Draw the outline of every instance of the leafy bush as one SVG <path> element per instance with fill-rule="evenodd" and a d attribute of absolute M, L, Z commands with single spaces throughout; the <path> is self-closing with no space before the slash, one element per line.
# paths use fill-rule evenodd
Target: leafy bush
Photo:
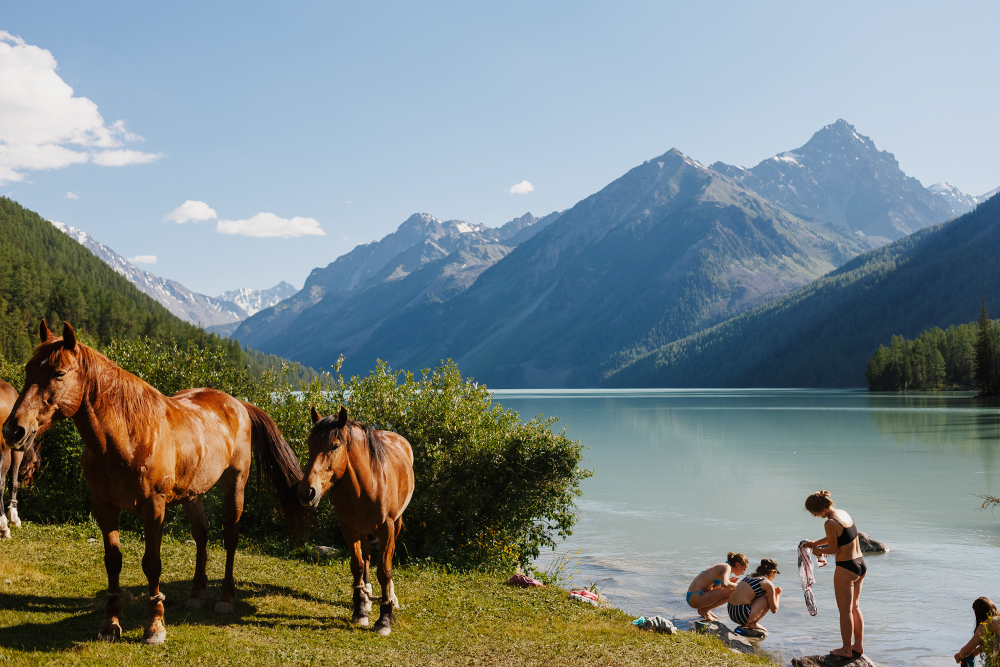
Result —
<path fill-rule="evenodd" d="M 461 376 L 456 365 L 450 361 L 416 379 L 413 374 L 393 372 L 382 361 L 368 377 L 345 378 L 327 373 L 294 387 L 288 378 L 296 369 L 290 365 L 256 375 L 247 368 L 235 368 L 224 350 L 143 339 L 115 342 L 102 349 L 108 357 L 168 395 L 188 387 L 211 386 L 261 407 L 274 419 L 304 465 L 308 454 L 306 442 L 310 429 L 309 406 L 327 415 L 346 405 L 352 418 L 404 435 L 414 447 L 416 490 L 404 517 L 405 526 L 396 551 L 402 559 L 427 560 L 459 567 L 510 569 L 517 564 L 525 565 L 545 547 L 554 547 L 556 538 L 568 536 L 576 520 L 572 507 L 582 479 L 592 474 L 578 467 L 583 453 L 581 444 L 552 429 L 554 419 L 520 422 L 516 413 L 494 403 L 487 388 Z M 32 489 L 22 491 L 21 516 L 43 522 L 85 520 L 90 512 L 89 491 L 78 464 L 84 443 L 69 421 L 54 426 L 41 440 L 42 468 Z M 287 549 L 283 520 L 269 494 L 251 474 L 242 533 Z M 323 502 L 309 539 L 328 543 L 341 540 L 332 506 Z M 214 539 L 221 536 L 221 495 L 215 489 L 205 497 Z M 170 508 L 165 529 L 179 535 L 189 531 L 180 508 Z M 142 523 L 123 514 L 122 529 L 139 529 Z"/>

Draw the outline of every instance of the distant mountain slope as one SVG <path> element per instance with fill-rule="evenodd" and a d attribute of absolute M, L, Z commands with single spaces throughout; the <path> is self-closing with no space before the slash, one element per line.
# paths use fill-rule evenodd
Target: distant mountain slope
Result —
<path fill-rule="evenodd" d="M 195 340 L 204 345 L 207 339 L 203 331 L 179 319 L 86 249 L 35 213 L 4 197 L 0 197 L 0 355 L 22 362 L 37 340 L 36 334 L 39 318 L 45 318 L 58 332 L 60 320 L 69 320 L 78 330 L 105 342 L 115 339 L 144 335 L 162 340 L 171 337 L 179 341 Z"/>
<path fill-rule="evenodd" d="M 945 200 L 955 213 L 955 216 L 969 212 L 977 205 L 985 201 L 1000 191 L 999 187 L 983 195 L 977 196 L 969 195 L 947 182 L 941 182 L 927 186 L 927 189 Z"/>
<path fill-rule="evenodd" d="M 798 215 L 834 223 L 869 236 L 898 239 L 923 227 L 943 221 L 959 214 L 945 200 L 922 186 L 917 179 L 906 176 L 891 153 L 878 150 L 871 139 L 856 132 L 855 128 L 843 119 L 819 130 L 804 146 L 768 159 L 749 170 L 718 162 L 712 168 L 733 178 L 776 205 Z"/>
<path fill-rule="evenodd" d="M 261 290 L 246 288 L 241 288 L 237 290 L 229 290 L 214 298 L 219 301 L 235 304 L 248 316 L 254 315 L 261 310 L 272 306 L 294 295 L 298 290 L 292 285 L 285 281 L 281 281 L 278 285 L 268 289 Z"/>
<path fill-rule="evenodd" d="M 1000 273 L 995 269 L 1000 250 L 1000 196 L 995 196 L 969 213 L 953 221 L 924 229 L 894 243 L 862 255 L 827 276 L 788 295 L 704 331 L 660 348 L 604 379 L 607 386 L 628 387 L 865 387 L 864 371 L 869 357 L 896 333 L 910 338 L 931 327 L 963 324 L 977 315 L 982 296 L 993 313 L 1000 312 Z"/>
<path fill-rule="evenodd" d="M 295 289 L 284 282 L 269 290 L 251 290 L 246 288 L 226 293 L 220 297 L 214 298 L 193 292 L 176 281 L 162 278 L 137 267 L 105 245 L 97 241 L 86 232 L 53 220 L 52 225 L 78 242 L 145 293 L 163 305 L 173 314 L 189 322 L 205 327 L 239 322 L 264 307 L 268 307 L 295 293 Z"/>
<path fill-rule="evenodd" d="M 312 271 L 301 291 L 276 306 L 264 309 L 243 322 L 232 335 L 247 344 L 270 350 L 283 349 L 289 335 L 295 336 L 291 327 L 300 314 L 316 305 L 327 295 L 362 291 L 382 283 L 392 283 L 403 279 L 427 264 L 441 260 L 457 252 L 469 252 L 471 248 L 491 246 L 492 250 L 486 252 L 472 251 L 476 258 L 470 262 L 448 263 L 450 279 L 435 286 L 437 299 L 445 299 L 469 286 L 482 271 L 507 253 L 514 246 L 530 237 L 559 217 L 559 212 L 537 219 L 529 213 L 507 223 L 498 229 L 456 220 L 442 221 L 427 214 L 415 214 L 402 223 L 396 231 L 381 240 L 356 247 L 324 268 L 317 268 Z"/>
<path fill-rule="evenodd" d="M 484 272 L 469 289 L 443 304 L 423 303 L 398 312 L 370 333 L 348 362 L 350 369 L 367 367 L 378 356 L 403 369 L 430 366 L 445 357 L 455 357 L 463 371 L 489 381 L 492 386 L 580 386 L 598 382 L 602 369 L 614 368 L 634 357 L 809 282 L 870 247 L 863 239 L 830 224 L 807 222 L 779 209 L 727 177 L 708 169 L 674 149 L 632 170 L 563 214 L 560 218 Z M 318 336 L 302 336 L 312 342 L 294 353 L 274 350 L 313 365 L 335 357 L 340 350 Z"/>

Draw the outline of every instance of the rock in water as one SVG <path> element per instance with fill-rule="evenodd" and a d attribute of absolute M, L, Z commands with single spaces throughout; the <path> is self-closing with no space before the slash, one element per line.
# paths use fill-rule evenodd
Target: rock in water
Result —
<path fill-rule="evenodd" d="M 889 550 L 885 543 L 873 539 L 863 532 L 859 532 L 858 534 L 860 550 L 864 553 L 887 553 Z"/>
<path fill-rule="evenodd" d="M 861 655 L 849 658 L 827 654 L 828 655 L 816 655 L 797 658 L 791 661 L 792 667 L 880 667 L 865 655 Z"/>

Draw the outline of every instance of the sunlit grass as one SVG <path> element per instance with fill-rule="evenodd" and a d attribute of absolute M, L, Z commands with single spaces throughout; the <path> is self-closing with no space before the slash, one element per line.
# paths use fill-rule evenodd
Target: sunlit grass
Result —
<path fill-rule="evenodd" d="M 388 638 L 351 626 L 349 563 L 335 558 L 320 564 L 262 555 L 246 543 L 237 556 L 238 595 L 235 614 L 223 617 L 212 612 L 225 559 L 220 544 L 210 548 L 208 605 L 205 611 L 184 610 L 194 564 L 194 546 L 171 540 L 163 543 L 163 590 L 166 595 L 167 644 L 147 647 L 140 643 L 146 615 L 145 580 L 141 570 L 142 540 L 133 534 L 123 536 L 123 642 L 111 645 L 94 641 L 103 616 L 106 583 L 101 542 L 94 526 L 39 526 L 26 523 L 10 540 L 0 543 L 0 662 L 15 664 L 133 665 L 138 664 L 194 665 L 237 664 L 243 665 L 430 664 L 535 665 L 560 664 L 665 665 L 729 665 L 764 664 L 763 659 L 737 655 L 712 638 L 683 633 L 668 637 L 635 630 L 624 612 L 570 602 L 560 588 L 520 589 L 504 586 L 502 576 L 473 573 L 457 574 L 426 566 L 399 568 L 395 571 L 396 591 L 403 606 Z"/>

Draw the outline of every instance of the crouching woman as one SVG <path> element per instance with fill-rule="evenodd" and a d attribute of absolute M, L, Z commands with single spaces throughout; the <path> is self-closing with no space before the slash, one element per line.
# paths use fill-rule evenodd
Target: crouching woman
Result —
<path fill-rule="evenodd" d="M 778 611 L 781 592 L 781 588 L 773 584 L 775 577 L 779 573 L 775 560 L 763 559 L 753 574 L 746 577 L 739 582 L 729 599 L 727 609 L 731 620 L 741 627 L 767 632 L 758 622 L 768 610 L 773 614 Z"/>

